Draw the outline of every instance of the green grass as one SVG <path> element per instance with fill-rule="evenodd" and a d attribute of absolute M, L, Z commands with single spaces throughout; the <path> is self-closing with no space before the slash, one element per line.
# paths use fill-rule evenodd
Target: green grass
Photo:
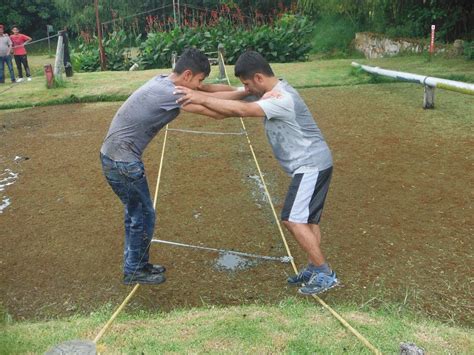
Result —
<path fill-rule="evenodd" d="M 45 63 L 53 61 L 45 56 L 31 56 L 30 60 L 34 77 L 32 82 L 25 82 L 14 85 L 10 88 L 7 84 L 0 86 L 0 109 L 8 109 L 59 104 L 63 103 L 123 100 L 152 76 L 162 73 L 168 73 L 169 69 L 128 72 L 109 72 L 75 73 L 73 77 L 65 79 L 64 87 L 51 90 L 46 89 L 42 68 Z M 281 64 L 277 63 L 272 65 L 277 76 L 284 78 L 297 88 L 339 86 L 369 84 L 388 81 L 381 79 L 375 79 L 371 76 L 364 73 L 355 74 L 351 67 L 351 59 L 338 59 L 336 60 L 315 60 L 308 62 Z M 403 56 L 391 58 L 371 60 L 357 59 L 359 63 L 379 66 L 384 68 L 405 71 L 451 79 L 455 78 L 474 83 L 474 68 L 471 62 L 461 59 L 446 59 L 439 57 L 434 58 L 429 64 L 423 56 Z M 233 67 L 228 65 L 227 69 L 233 85 L 241 84 L 233 75 Z M 213 67 L 210 77 L 217 78 L 217 67 Z"/>
<path fill-rule="evenodd" d="M 254 305 L 220 308 L 214 307 L 180 310 L 169 313 L 150 314 L 143 311 L 135 314 L 121 314 L 98 344 L 98 350 L 102 353 L 163 353 L 167 352 L 248 353 L 367 353 L 371 352 L 326 311 L 310 300 L 290 298 L 278 305 Z M 398 353 L 400 342 L 412 342 L 432 354 L 445 353 L 468 354 L 474 349 L 474 337 L 470 329 L 448 326 L 438 322 L 419 318 L 403 312 L 397 307 L 363 311 L 355 306 L 340 306 L 336 310 L 374 345 L 384 353 Z M 0 353 L 42 353 L 56 344 L 73 339 L 92 340 L 110 316 L 112 310 L 109 306 L 88 316 L 79 316 L 43 322 L 10 322 L 3 325 L 0 334 Z"/>

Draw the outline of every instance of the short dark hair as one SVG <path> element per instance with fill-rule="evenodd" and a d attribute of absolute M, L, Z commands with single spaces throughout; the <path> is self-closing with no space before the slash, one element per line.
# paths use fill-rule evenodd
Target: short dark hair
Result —
<path fill-rule="evenodd" d="M 274 76 L 274 73 L 268 62 L 258 52 L 252 51 L 247 51 L 240 55 L 235 65 L 234 71 L 236 77 L 240 77 L 245 79 L 249 79 L 253 77 L 256 73 L 260 73 L 270 77 Z"/>
<path fill-rule="evenodd" d="M 210 74 L 210 66 L 209 61 L 205 54 L 199 50 L 195 48 L 186 48 L 179 58 L 176 63 L 174 70 L 177 74 L 182 74 L 186 70 L 191 70 L 194 75 L 201 73 L 204 73 L 206 77 Z"/>

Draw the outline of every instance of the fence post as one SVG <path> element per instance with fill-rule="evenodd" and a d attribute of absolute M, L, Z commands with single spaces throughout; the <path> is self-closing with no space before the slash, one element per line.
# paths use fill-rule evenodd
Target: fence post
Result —
<path fill-rule="evenodd" d="M 61 73 L 63 64 L 63 56 L 64 52 L 63 47 L 63 40 L 62 31 L 58 31 L 58 41 L 57 45 L 55 62 L 54 67 L 54 76 L 57 77 L 61 77 Z"/>
<path fill-rule="evenodd" d="M 66 76 L 67 77 L 72 77 L 73 75 L 73 68 L 71 62 L 69 49 L 67 31 L 66 30 L 62 31 L 61 30 L 61 35 L 63 38 L 63 44 L 64 56 L 63 60 Z"/>
<path fill-rule="evenodd" d="M 424 91 L 423 108 L 426 109 L 433 109 L 434 107 L 434 101 L 435 87 L 430 86 L 428 85 L 424 85 Z"/>
<path fill-rule="evenodd" d="M 219 43 L 218 48 L 218 58 L 219 70 L 219 74 L 218 78 L 223 81 L 226 77 L 225 71 L 224 54 L 224 45 L 221 43 Z"/>
<path fill-rule="evenodd" d="M 171 60 L 172 70 L 176 69 L 175 68 L 176 63 L 177 59 L 177 52 L 175 51 L 172 52 Z"/>
<path fill-rule="evenodd" d="M 53 87 L 54 83 L 54 78 L 52 66 L 51 64 L 46 64 L 48 65 L 44 65 L 44 72 L 46 77 L 47 83 L 47 88 L 49 89 Z"/>

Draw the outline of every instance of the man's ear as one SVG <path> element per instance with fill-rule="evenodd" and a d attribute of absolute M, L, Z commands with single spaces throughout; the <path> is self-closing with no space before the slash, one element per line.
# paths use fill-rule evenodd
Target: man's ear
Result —
<path fill-rule="evenodd" d="M 261 84 L 263 83 L 264 79 L 264 75 L 260 73 L 256 73 L 253 78 L 256 83 Z"/>
<path fill-rule="evenodd" d="M 187 82 L 191 80 L 193 77 L 194 76 L 192 71 L 189 69 L 185 70 L 182 74 L 183 80 Z"/>

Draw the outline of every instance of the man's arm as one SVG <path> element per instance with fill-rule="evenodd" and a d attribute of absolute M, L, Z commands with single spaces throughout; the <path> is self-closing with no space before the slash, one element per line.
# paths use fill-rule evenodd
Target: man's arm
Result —
<path fill-rule="evenodd" d="M 199 92 L 201 93 L 208 96 L 226 100 L 242 100 L 249 95 L 249 93 L 245 91 L 223 91 L 221 92 Z"/>
<path fill-rule="evenodd" d="M 183 109 L 191 104 L 196 105 L 201 105 L 225 117 L 264 117 L 265 113 L 259 105 L 255 103 L 217 98 L 183 87 L 177 87 L 175 93 L 176 94 L 185 94 L 176 101 L 181 104 Z"/>
<path fill-rule="evenodd" d="M 8 50 L 8 54 L 9 56 L 12 52 L 13 54 L 13 44 L 9 36 L 7 36 L 8 40 L 7 42 L 9 51 Z"/>
<path fill-rule="evenodd" d="M 217 112 L 213 111 L 202 105 L 196 104 L 189 104 L 184 106 L 180 108 L 184 111 L 197 114 L 203 115 L 214 118 L 215 119 L 221 119 L 225 118 L 225 117 Z"/>
<path fill-rule="evenodd" d="M 225 84 L 201 84 L 199 88 L 198 88 L 200 91 L 209 92 L 209 93 L 214 92 L 231 91 L 235 91 L 237 90 L 233 87 Z"/>
<path fill-rule="evenodd" d="M 231 86 L 222 84 L 201 84 L 198 88 L 199 91 L 205 94 L 210 96 L 228 100 L 242 100 L 250 94 L 244 90 L 240 90 Z"/>
<path fill-rule="evenodd" d="M 24 45 L 25 45 L 32 41 L 32 38 L 26 35 L 23 36 L 27 39 L 26 40 L 24 43 Z"/>

